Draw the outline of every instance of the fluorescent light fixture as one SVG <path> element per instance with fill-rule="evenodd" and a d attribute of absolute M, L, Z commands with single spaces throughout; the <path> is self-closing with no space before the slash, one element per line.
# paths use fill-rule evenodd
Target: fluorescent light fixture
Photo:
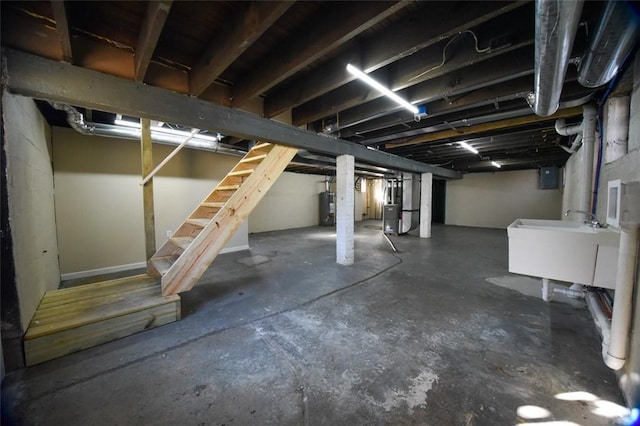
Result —
<path fill-rule="evenodd" d="M 141 128 L 141 126 L 140 122 L 135 122 L 116 118 L 114 121 L 114 124 L 122 126 L 137 128 Z"/>
<path fill-rule="evenodd" d="M 478 150 L 473 147 L 467 143 L 465 142 L 459 142 L 459 145 L 463 147 L 465 149 L 475 154 L 479 154 Z"/>
<path fill-rule="evenodd" d="M 380 83 L 375 80 L 367 74 L 350 64 L 348 64 L 346 68 L 348 72 L 355 76 L 372 87 L 385 95 L 397 103 L 410 111 L 416 115 L 419 113 L 419 108 L 403 99 L 395 93 L 389 89 L 385 87 Z"/>
<path fill-rule="evenodd" d="M 494 167 L 499 168 L 501 168 L 501 165 L 495 161 L 492 161 L 491 163 Z"/>

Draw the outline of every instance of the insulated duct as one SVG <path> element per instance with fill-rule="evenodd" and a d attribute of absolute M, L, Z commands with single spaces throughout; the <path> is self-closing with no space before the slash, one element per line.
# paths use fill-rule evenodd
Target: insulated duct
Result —
<path fill-rule="evenodd" d="M 553 114 L 557 111 L 572 48 L 582 9 L 583 1 L 537 0 L 535 6 L 536 11 L 535 32 L 535 52 L 534 91 L 529 100 L 536 115 L 541 116 L 548 116 Z"/>
<path fill-rule="evenodd" d="M 593 88 L 601 86 L 613 79 L 638 40 L 639 35 L 639 27 L 638 18 L 627 1 L 608 1 L 593 38 L 578 67 L 578 82 L 586 87 Z"/>
<path fill-rule="evenodd" d="M 119 138 L 123 139 L 140 140 L 141 136 L 141 129 L 137 128 L 91 122 L 86 122 L 82 113 L 70 105 L 51 102 L 52 108 L 67 112 L 67 122 L 72 128 L 82 134 L 93 136 L 99 136 Z M 206 139 L 200 139 L 196 136 L 189 141 L 186 146 L 192 148 L 218 153 L 239 156 L 244 156 L 246 152 L 230 146 Z M 153 142 L 159 143 L 167 145 L 176 146 L 183 142 L 187 135 L 184 136 L 152 130 L 152 138 Z"/>

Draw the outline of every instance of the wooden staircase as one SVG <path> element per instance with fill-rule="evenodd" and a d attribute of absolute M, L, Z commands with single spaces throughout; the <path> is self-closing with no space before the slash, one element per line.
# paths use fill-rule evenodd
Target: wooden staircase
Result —
<path fill-rule="evenodd" d="M 222 249 L 284 170 L 297 152 L 297 148 L 293 148 L 267 143 L 259 143 L 252 148 L 177 229 L 173 234 L 157 251 L 148 262 L 149 274 L 161 277 L 163 296 L 190 290 L 196 283 Z"/>

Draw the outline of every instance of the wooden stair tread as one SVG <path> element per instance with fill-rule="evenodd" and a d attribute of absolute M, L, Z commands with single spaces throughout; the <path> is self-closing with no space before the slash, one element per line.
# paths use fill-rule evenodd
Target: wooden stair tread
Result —
<path fill-rule="evenodd" d="M 211 219 L 203 218 L 191 218 L 186 220 L 187 223 L 204 228 L 205 227 L 210 223 Z"/>
<path fill-rule="evenodd" d="M 252 149 L 251 147 L 251 151 L 256 150 L 266 149 L 271 147 L 274 145 L 270 143 L 259 143 L 261 144 L 256 144 Z"/>
<path fill-rule="evenodd" d="M 216 190 L 219 191 L 234 191 L 240 188 L 241 185 L 237 184 L 235 185 L 224 185 L 216 187 Z"/>
<path fill-rule="evenodd" d="M 175 245 L 183 249 L 185 249 L 193 242 L 194 238 L 192 237 L 172 237 L 168 239 Z"/>
<path fill-rule="evenodd" d="M 248 169 L 244 170 L 239 170 L 228 173 L 228 176 L 247 176 L 253 173 L 254 171 L 254 169 Z"/>
<path fill-rule="evenodd" d="M 205 207 L 220 208 L 222 208 L 225 204 L 225 202 L 204 202 L 200 204 Z"/>
<path fill-rule="evenodd" d="M 168 256 L 154 257 L 149 260 L 152 262 L 155 269 L 162 275 L 166 273 L 176 260 L 178 256 Z"/>
<path fill-rule="evenodd" d="M 240 163 L 245 163 L 256 162 L 261 161 L 267 157 L 267 154 L 259 154 L 261 155 L 256 155 L 249 157 L 245 157 L 240 160 Z"/>

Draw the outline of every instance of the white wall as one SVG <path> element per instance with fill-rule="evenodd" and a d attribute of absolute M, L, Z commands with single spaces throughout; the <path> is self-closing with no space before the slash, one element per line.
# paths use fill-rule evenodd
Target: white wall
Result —
<path fill-rule="evenodd" d="M 50 128 L 31 99 L 5 93 L 2 98 L 5 130 L 5 146 L 7 158 L 7 174 L 9 217 L 12 233 L 17 292 L 19 300 L 21 323 L 25 331 L 44 293 L 59 286 L 58 253 L 54 213 L 53 180 L 50 151 Z"/>
<path fill-rule="evenodd" d="M 56 189 L 55 204 L 61 271 L 66 278 L 108 272 L 122 268 L 143 266 L 145 260 L 142 191 L 140 184 L 140 144 L 135 141 L 82 135 L 71 129 L 54 127 L 53 132 L 54 176 Z M 156 244 L 158 248 L 166 239 L 166 231 L 175 229 L 237 162 L 239 158 L 188 149 L 184 149 L 165 166 L 154 179 L 155 218 L 156 222 Z M 245 223 L 227 245 L 227 249 L 248 247 L 247 226 Z M 171 151 L 172 147 L 153 144 L 154 163 L 157 164 Z"/>
<path fill-rule="evenodd" d="M 552 219 L 560 219 L 562 198 L 560 190 L 539 190 L 539 176 L 537 170 L 523 170 L 502 172 L 465 174 L 462 180 L 447 180 L 445 222 L 449 225 L 496 228 L 505 228 L 517 218 Z"/>
<path fill-rule="evenodd" d="M 253 211 L 249 217 L 249 232 L 252 233 L 295 228 L 317 225 L 319 224 L 319 193 L 324 191 L 324 177 L 319 175 L 309 175 L 296 173 L 284 172 L 278 179 Z"/>

